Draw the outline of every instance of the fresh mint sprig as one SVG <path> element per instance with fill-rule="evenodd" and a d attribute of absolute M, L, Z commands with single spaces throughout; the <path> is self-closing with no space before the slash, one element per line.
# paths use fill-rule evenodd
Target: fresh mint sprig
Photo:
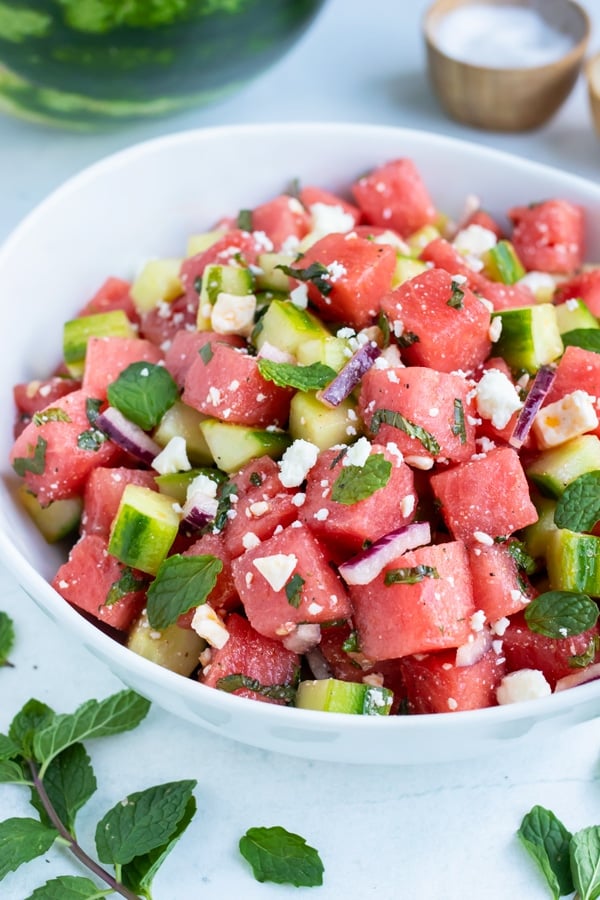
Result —
<path fill-rule="evenodd" d="M 239 847 L 241 854 L 250 863 L 255 878 L 260 882 L 268 881 L 280 884 L 291 884 L 297 887 L 321 886 L 323 879 L 324 867 L 317 851 L 306 843 L 305 839 L 279 826 L 250 828 L 240 840 Z"/>
<path fill-rule="evenodd" d="M 141 896 L 150 900 L 152 881 L 160 865 L 194 815 L 196 802 L 192 793 L 197 781 L 187 780 L 158 785 L 130 795 L 110 809 L 98 823 L 95 842 L 97 858 L 93 858 L 77 841 L 75 826 L 77 814 L 96 790 L 96 781 L 90 758 L 82 742 L 87 739 L 113 735 L 133 729 L 145 718 L 150 702 L 128 689 L 100 701 L 90 699 L 70 714 L 58 714 L 40 701 L 30 700 L 15 716 L 6 735 L 0 735 L 0 782 L 29 786 L 32 805 L 39 817 L 13 817 L 0 823 L 0 880 L 12 871 L 46 853 L 55 845 L 66 847 L 89 871 L 92 877 L 64 876 L 52 879 L 35 891 L 27 900 L 90 900 L 114 893 L 131 900 L 137 900 Z"/>

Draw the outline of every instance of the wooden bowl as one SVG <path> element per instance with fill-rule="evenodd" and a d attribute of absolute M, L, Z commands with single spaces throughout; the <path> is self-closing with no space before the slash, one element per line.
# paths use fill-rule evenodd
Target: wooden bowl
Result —
<path fill-rule="evenodd" d="M 572 90 L 581 69 L 591 29 L 588 15 L 580 5 L 572 0 L 438 0 L 426 11 L 423 22 L 423 33 L 426 46 L 429 78 L 440 104 L 449 116 L 465 124 L 488 130 L 505 131 L 525 131 L 541 126 L 554 115 Z M 445 41 L 442 49 L 440 38 L 442 20 L 451 13 L 468 6 L 488 7 L 488 14 L 507 6 L 518 7 L 533 11 L 540 17 L 542 28 L 550 27 L 561 35 L 566 45 L 565 51 L 550 61 L 529 65 L 526 59 L 515 66 L 505 67 L 490 56 L 490 61 L 483 65 L 461 58 L 461 50 L 450 51 Z M 480 44 L 481 55 L 485 60 L 485 44 Z M 501 43 L 500 30 L 496 35 L 496 47 Z M 513 47 L 506 46 L 508 56 Z"/>
<path fill-rule="evenodd" d="M 586 65 L 586 74 L 590 109 L 594 126 L 597 133 L 600 137 L 600 51 L 591 56 Z"/>

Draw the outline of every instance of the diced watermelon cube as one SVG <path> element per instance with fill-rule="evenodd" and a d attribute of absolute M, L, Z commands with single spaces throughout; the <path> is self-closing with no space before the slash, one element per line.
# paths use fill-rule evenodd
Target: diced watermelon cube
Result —
<path fill-rule="evenodd" d="M 404 681 L 409 711 L 416 714 L 439 713 L 478 709 L 497 705 L 496 690 L 505 672 L 504 660 L 491 648 L 477 661 L 469 666 L 456 666 L 456 651 L 450 650 L 424 655 L 404 657 L 399 663 Z"/>
<path fill-rule="evenodd" d="M 198 307 L 198 294 L 190 295 L 185 294 L 170 302 L 160 303 L 140 316 L 139 335 L 153 343 L 164 352 L 168 349 L 177 332 L 181 330 L 196 330 Z"/>
<path fill-rule="evenodd" d="M 339 477 L 345 473 L 344 459 L 336 448 L 321 452 L 315 465 L 307 475 L 305 501 L 300 508 L 299 517 L 319 540 L 323 541 L 335 556 L 356 554 L 363 548 L 366 541 L 373 542 L 383 535 L 412 521 L 416 510 L 417 501 L 412 470 L 395 454 L 382 445 L 373 444 L 369 456 L 382 455 L 392 466 L 388 482 L 368 497 L 348 505 L 331 498 L 332 487 Z"/>
<path fill-rule="evenodd" d="M 309 229 L 309 216 L 299 200 L 284 193 L 252 209 L 252 231 L 256 239 L 260 239 L 259 235 L 263 233 L 271 244 L 264 247 L 267 252 L 272 251 L 280 251 L 291 239 L 298 241 L 304 237 Z"/>
<path fill-rule="evenodd" d="M 319 204 L 323 206 L 337 207 L 341 209 L 343 213 L 353 219 L 354 226 L 360 222 L 362 214 L 358 207 L 342 197 L 316 186 L 308 185 L 300 189 L 299 198 L 304 207 L 308 210 L 314 205 Z"/>
<path fill-rule="evenodd" d="M 84 391 L 91 397 L 105 400 L 108 386 L 133 362 L 146 362 L 157 364 L 162 361 L 163 355 L 160 349 L 148 340 L 139 338 L 105 337 L 98 338 L 94 337 L 88 340 L 82 386 Z"/>
<path fill-rule="evenodd" d="M 293 632 L 299 623 L 325 623 L 348 618 L 351 611 L 348 597 L 340 580 L 329 565 L 328 557 L 317 540 L 306 527 L 299 523 L 294 523 L 233 561 L 234 580 L 249 620 L 254 628 L 267 637 L 281 640 Z"/>
<path fill-rule="evenodd" d="M 413 161 L 406 158 L 401 158 L 390 161 L 357 180 L 352 186 L 352 192 L 357 204 L 362 211 L 365 222 L 393 229 L 399 233 L 401 237 L 407 237 L 423 226 L 434 222 L 437 217 L 437 211 L 426 187 Z"/>
<path fill-rule="evenodd" d="M 567 346 L 557 366 L 555 379 L 544 401 L 544 405 L 552 403 L 577 390 L 583 390 L 595 398 L 595 409 L 600 419 L 600 354 L 593 351 L 574 346 Z M 600 424 L 592 433 L 600 436 Z"/>
<path fill-rule="evenodd" d="M 506 537 L 538 520 L 537 510 L 530 499 L 528 485 L 520 459 L 516 451 L 509 446 L 495 447 L 487 453 L 443 471 L 437 472 L 431 476 L 431 485 L 440 504 L 444 519 L 452 535 L 468 544 L 484 541 L 497 537 Z"/>
<path fill-rule="evenodd" d="M 207 601 L 218 614 L 222 616 L 241 606 L 233 578 L 231 563 L 232 559 L 228 551 L 222 534 L 214 534 L 209 532 L 197 539 L 182 555 L 188 556 L 199 555 L 209 555 L 221 560 L 223 567 L 217 578 L 216 584 L 208 596 Z M 183 627 L 191 627 L 191 620 L 195 612 L 195 607 L 179 618 L 178 624 Z"/>
<path fill-rule="evenodd" d="M 229 637 L 223 648 L 212 651 L 212 657 L 209 665 L 205 666 L 199 679 L 202 683 L 211 687 L 218 687 L 219 679 L 232 675 L 242 674 L 254 679 L 264 686 L 283 685 L 294 685 L 300 661 L 297 654 L 288 650 L 278 641 L 272 640 L 257 632 L 246 619 L 236 613 L 232 613 L 225 619 Z M 284 702 L 272 699 L 255 692 L 243 688 L 235 690 L 235 694 L 264 702 L 281 704 Z"/>
<path fill-rule="evenodd" d="M 123 310 L 132 323 L 137 323 L 139 319 L 138 314 L 130 294 L 131 282 L 112 276 L 107 278 L 98 290 L 80 311 L 79 316 L 85 316 L 107 312 L 119 309 Z"/>
<path fill-rule="evenodd" d="M 422 547 L 400 556 L 369 584 L 350 588 L 350 596 L 354 613 L 353 619 L 358 631 L 361 651 L 371 660 L 386 660 L 459 646 L 467 641 L 471 630 L 470 619 L 475 611 L 471 578 L 465 546 L 459 541 Z M 399 569 L 413 570 L 417 567 L 429 567 L 432 571 L 414 583 L 386 583 L 386 573 Z"/>
<path fill-rule="evenodd" d="M 184 386 L 187 373 L 203 346 L 215 342 L 225 343 L 237 347 L 245 346 L 243 339 L 237 335 L 223 335 L 210 331 L 192 331 L 180 328 L 175 334 L 169 346 L 165 351 L 164 364 L 180 388 Z"/>
<path fill-rule="evenodd" d="M 459 369 L 466 371 L 473 370 L 483 362 L 490 353 L 491 343 L 489 336 L 490 312 L 465 283 L 455 281 L 451 274 L 442 269 L 432 268 L 402 283 L 382 300 L 382 309 L 390 320 L 416 339 L 402 350 L 402 356 L 409 365 L 427 366 L 442 372 L 449 373 Z"/>
<path fill-rule="evenodd" d="M 84 504 L 81 522 L 82 532 L 88 534 L 98 534 L 108 538 L 113 520 L 117 512 L 121 497 L 127 484 L 136 484 L 152 489 L 157 489 L 154 473 L 148 470 L 127 468 L 118 467 L 99 467 L 92 470 L 85 484 L 84 497 Z"/>
<path fill-rule="evenodd" d="M 519 570 L 515 557 L 511 554 L 508 543 L 496 543 L 490 546 L 472 545 L 468 548 L 470 568 L 473 580 L 474 601 L 477 608 L 483 610 L 489 623 L 493 623 L 504 617 L 508 617 L 527 606 L 536 593 L 523 572 Z"/>
<path fill-rule="evenodd" d="M 582 207 L 562 199 L 551 199 L 524 207 L 513 207 L 508 214 L 514 226 L 512 241 L 517 255 L 527 270 L 533 270 L 556 273 L 570 274 L 582 265 L 584 256 L 584 213 Z"/>
<path fill-rule="evenodd" d="M 559 284 L 556 290 L 554 298 L 554 302 L 558 304 L 562 303 L 571 298 L 578 298 L 584 301 L 590 310 L 596 317 L 600 318 L 600 268 L 594 268 L 579 273 Z"/>
<path fill-rule="evenodd" d="M 134 590 L 120 590 L 118 584 L 128 569 L 108 551 L 106 538 L 98 534 L 84 534 L 72 548 L 67 561 L 60 566 L 52 582 L 52 586 L 71 604 L 107 625 L 120 630 L 126 630 L 142 611 L 146 597 L 146 579 L 142 573 L 132 572 L 140 587 Z M 116 594 L 116 600 L 111 599 L 111 588 Z"/>
<path fill-rule="evenodd" d="M 380 369 L 373 367 L 363 376 L 359 399 L 360 414 L 370 432 L 376 434 L 377 441 L 382 444 L 394 443 L 410 462 L 410 457 L 459 461 L 469 459 L 475 451 L 475 433 L 472 402 L 468 397 L 472 386 L 460 375 L 443 373 L 423 366 L 410 366 L 399 368 Z M 400 414 L 396 424 L 390 424 L 381 418 L 381 409 Z"/>

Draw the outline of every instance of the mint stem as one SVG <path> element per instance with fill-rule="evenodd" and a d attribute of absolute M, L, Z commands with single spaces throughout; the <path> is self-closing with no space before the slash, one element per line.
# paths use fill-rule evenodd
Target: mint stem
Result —
<path fill-rule="evenodd" d="M 34 786 L 39 796 L 43 806 L 50 820 L 62 838 L 66 841 L 69 849 L 78 860 L 112 889 L 116 893 L 130 900 L 140 900 L 139 895 L 133 893 L 120 883 L 107 871 L 84 851 L 61 821 L 49 798 L 36 766 L 32 760 L 27 760 L 32 773 Z"/>

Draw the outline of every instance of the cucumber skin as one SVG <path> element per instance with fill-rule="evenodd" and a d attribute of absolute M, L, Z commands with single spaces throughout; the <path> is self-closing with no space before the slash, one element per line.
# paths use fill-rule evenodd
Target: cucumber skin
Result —
<path fill-rule="evenodd" d="M 558 529 L 549 536 L 546 554 L 546 561 L 551 589 L 586 593 L 593 597 L 600 597 L 600 538 L 594 535 L 572 532 L 566 529 Z"/>
<path fill-rule="evenodd" d="M 108 546 L 108 551 L 123 563 L 154 576 L 167 555 L 177 535 L 179 527 L 179 516 L 174 512 L 172 499 L 153 490 L 135 485 L 127 485 L 123 495 L 111 529 Z"/>

